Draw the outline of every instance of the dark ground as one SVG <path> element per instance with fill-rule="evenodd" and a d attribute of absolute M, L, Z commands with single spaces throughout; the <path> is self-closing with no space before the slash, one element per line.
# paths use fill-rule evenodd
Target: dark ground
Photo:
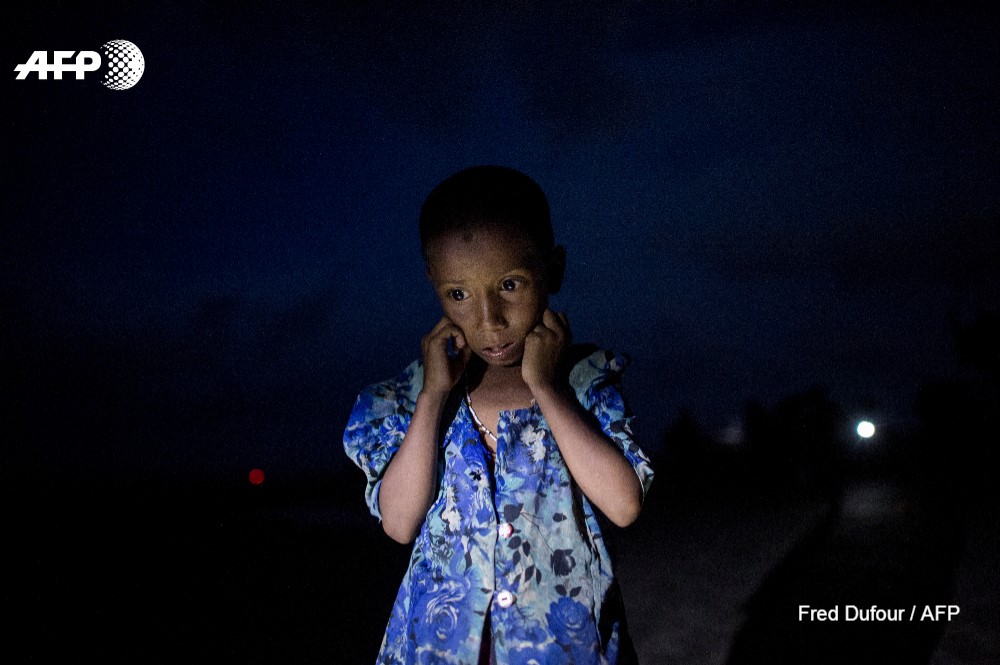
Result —
<path fill-rule="evenodd" d="M 372 663 L 409 551 L 386 538 L 364 509 L 359 472 L 312 490 L 249 486 L 229 492 L 118 489 L 8 493 L 3 603 L 8 612 L 5 662 L 47 662 L 65 658 L 106 663 Z M 878 479 L 850 484 L 838 504 L 795 493 L 762 494 L 739 487 L 664 488 L 651 494 L 639 523 L 616 534 L 620 575 L 638 652 L 646 665 L 665 663 L 740 665 L 751 663 L 929 663 L 941 665 L 999 663 L 997 643 L 997 512 L 932 510 L 905 485 Z M 962 614 L 953 622 L 908 622 L 900 624 L 803 624 L 797 620 L 796 605 L 824 607 L 849 603 L 865 608 L 958 603 Z"/>

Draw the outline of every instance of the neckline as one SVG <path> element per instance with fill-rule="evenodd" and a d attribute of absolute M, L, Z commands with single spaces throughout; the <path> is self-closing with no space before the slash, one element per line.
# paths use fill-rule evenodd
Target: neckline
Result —
<path fill-rule="evenodd" d="M 469 388 L 467 382 L 464 387 L 465 389 L 465 403 L 468 409 L 474 425 L 481 434 L 485 434 L 496 444 L 498 444 L 498 434 L 493 433 L 480 418 L 473 405 Z M 536 398 L 532 398 L 529 404 L 525 407 L 510 409 L 502 409 L 498 411 L 498 423 L 499 421 L 499 416 L 505 413 L 513 413 L 519 411 L 531 411 L 537 404 Z M 495 451 L 490 450 L 487 446 L 488 453 L 495 457 Z"/>
<path fill-rule="evenodd" d="M 465 402 L 474 424 L 480 433 L 488 435 L 493 440 L 495 444 L 498 444 L 498 438 L 482 421 L 479 417 L 473 406 L 470 392 L 467 385 L 465 387 Z M 490 450 L 488 446 L 485 446 L 489 455 L 495 456 L 495 451 Z"/>

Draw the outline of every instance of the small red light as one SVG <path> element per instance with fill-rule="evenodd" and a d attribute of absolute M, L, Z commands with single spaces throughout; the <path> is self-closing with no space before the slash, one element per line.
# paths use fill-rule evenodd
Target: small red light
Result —
<path fill-rule="evenodd" d="M 258 468 L 254 468 L 249 472 L 248 477 L 250 483 L 254 485 L 261 485 L 264 481 L 264 471 Z"/>

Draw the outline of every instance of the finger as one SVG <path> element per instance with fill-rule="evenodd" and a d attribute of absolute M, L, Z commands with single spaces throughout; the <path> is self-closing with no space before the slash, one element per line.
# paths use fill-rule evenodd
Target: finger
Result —
<path fill-rule="evenodd" d="M 433 341 L 445 326 L 446 326 L 450 323 L 447 318 L 442 318 L 423 336 L 422 341 L 423 344 L 427 344 Z"/>
<path fill-rule="evenodd" d="M 448 357 L 453 359 L 458 357 L 467 351 L 472 351 L 465 342 L 465 335 L 462 334 L 462 331 L 457 329 L 453 330 L 445 330 L 445 345 L 448 350 Z"/>
<path fill-rule="evenodd" d="M 556 334 L 560 339 L 568 336 L 569 332 L 567 324 L 562 316 L 558 315 L 550 309 L 547 309 L 543 314 L 543 321 L 545 326 Z"/>
<path fill-rule="evenodd" d="M 427 349 L 443 350 L 447 355 L 449 350 L 449 346 L 454 346 L 455 349 L 461 349 L 465 344 L 465 340 L 461 330 L 447 319 L 443 319 L 423 339 L 423 343 L 426 353 Z"/>
<path fill-rule="evenodd" d="M 432 336 L 438 333 L 447 326 L 455 324 L 446 316 L 444 316 L 435 324 L 433 328 L 429 331 L 428 336 Z"/>
<path fill-rule="evenodd" d="M 444 322 L 439 322 L 432 331 L 428 334 L 428 338 L 438 340 L 445 340 L 451 337 L 463 334 L 459 327 L 447 320 L 442 321 Z"/>
<path fill-rule="evenodd" d="M 543 320 L 546 320 L 549 327 L 568 330 L 569 326 L 568 322 L 568 318 L 565 312 L 555 312 L 548 308 L 543 315 Z"/>
<path fill-rule="evenodd" d="M 542 325 L 547 328 L 554 331 L 559 331 L 561 327 L 561 322 L 555 313 L 550 308 L 546 308 L 542 316 L 542 320 L 540 325 Z"/>
<path fill-rule="evenodd" d="M 472 355 L 472 350 L 470 346 L 466 345 L 459 347 L 456 342 L 454 349 L 454 353 L 449 355 L 448 359 L 452 369 L 451 371 L 461 373 L 467 365 Z"/>

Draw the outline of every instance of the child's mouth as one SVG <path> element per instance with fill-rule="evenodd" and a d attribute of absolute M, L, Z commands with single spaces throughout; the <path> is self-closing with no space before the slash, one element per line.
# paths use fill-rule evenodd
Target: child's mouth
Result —
<path fill-rule="evenodd" d="M 482 354 L 486 359 L 496 361 L 501 361 L 506 359 L 509 354 L 514 350 L 514 343 L 506 343 L 496 346 L 482 348 Z"/>

